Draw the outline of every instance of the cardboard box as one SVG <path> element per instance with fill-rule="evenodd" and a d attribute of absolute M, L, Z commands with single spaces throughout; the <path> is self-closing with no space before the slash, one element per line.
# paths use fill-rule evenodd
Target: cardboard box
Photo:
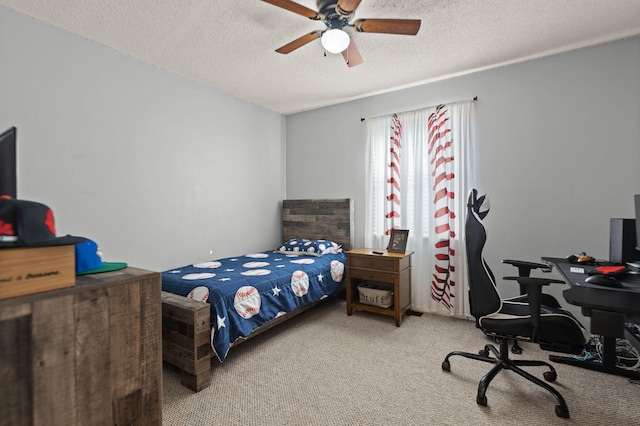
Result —
<path fill-rule="evenodd" d="M 0 300 L 20 296 L 75 286 L 75 253 L 73 245 L 62 245 L 62 246 L 18 248 L 0 248 Z"/>

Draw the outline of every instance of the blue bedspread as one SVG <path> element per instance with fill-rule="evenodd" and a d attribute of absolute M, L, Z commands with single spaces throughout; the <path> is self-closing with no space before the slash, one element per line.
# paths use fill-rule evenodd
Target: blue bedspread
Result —
<path fill-rule="evenodd" d="M 268 321 L 294 310 L 299 307 L 332 295 L 339 289 L 343 276 L 346 261 L 344 253 L 328 253 L 318 257 L 277 253 L 270 251 L 184 266 L 162 273 L 162 290 L 206 302 L 211 305 L 212 347 L 218 359 L 222 362 L 233 344 L 239 337 L 246 337 L 254 330 Z"/>

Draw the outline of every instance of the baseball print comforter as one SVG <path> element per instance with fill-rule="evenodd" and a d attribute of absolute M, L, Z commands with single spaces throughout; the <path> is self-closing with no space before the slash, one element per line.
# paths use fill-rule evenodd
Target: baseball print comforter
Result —
<path fill-rule="evenodd" d="M 163 272 L 162 277 L 162 290 L 168 292 L 206 302 L 211 305 L 211 345 L 216 355 L 221 362 L 225 359 L 230 348 L 238 338 L 247 337 L 252 331 L 269 321 L 292 311 L 299 307 L 333 295 L 339 288 L 343 277 L 345 265 L 345 254 L 340 250 L 336 253 L 327 253 L 320 256 L 310 256 L 305 253 L 296 254 L 271 251 L 251 254 L 184 266 Z"/>

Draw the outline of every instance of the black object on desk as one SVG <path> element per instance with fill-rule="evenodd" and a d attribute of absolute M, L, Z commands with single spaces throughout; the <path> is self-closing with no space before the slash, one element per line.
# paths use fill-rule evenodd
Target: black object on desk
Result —
<path fill-rule="evenodd" d="M 603 286 L 618 288 L 622 288 L 623 287 L 622 283 L 618 279 L 613 276 L 600 274 L 595 275 L 591 275 L 584 281 L 587 283 L 591 283 Z"/>
<path fill-rule="evenodd" d="M 609 287 L 587 282 L 588 272 L 596 266 L 582 265 L 577 265 L 562 258 L 542 257 L 543 261 L 555 265 L 570 285 L 569 289 L 563 291 L 563 296 L 568 303 L 581 307 L 583 315 L 591 317 L 591 333 L 603 336 L 603 362 L 584 361 L 571 357 L 550 355 L 552 361 L 640 380 L 640 372 L 625 369 L 616 366 L 616 338 L 623 337 L 628 339 L 635 347 L 640 348 L 640 341 L 624 327 L 626 322 L 640 322 L 640 275 L 625 274 L 617 277 L 622 287 Z M 571 271 L 576 267 L 583 269 L 583 273 Z"/>

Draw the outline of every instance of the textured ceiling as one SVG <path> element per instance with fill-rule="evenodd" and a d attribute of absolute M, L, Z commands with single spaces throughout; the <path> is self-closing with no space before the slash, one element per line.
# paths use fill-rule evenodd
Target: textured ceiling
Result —
<path fill-rule="evenodd" d="M 282 114 L 290 114 L 496 66 L 543 56 L 640 34 L 640 0 L 363 0 L 354 18 L 401 18 L 422 19 L 422 26 L 417 36 L 349 32 L 364 59 L 364 64 L 351 68 L 347 67 L 341 55 L 324 54 L 320 41 L 316 40 L 287 55 L 276 53 L 275 49 L 311 31 L 324 29 L 324 24 L 258 0 L 0 0 L 3 5 L 172 72 Z M 316 10 L 316 0 L 297 0 L 300 5 Z"/>

